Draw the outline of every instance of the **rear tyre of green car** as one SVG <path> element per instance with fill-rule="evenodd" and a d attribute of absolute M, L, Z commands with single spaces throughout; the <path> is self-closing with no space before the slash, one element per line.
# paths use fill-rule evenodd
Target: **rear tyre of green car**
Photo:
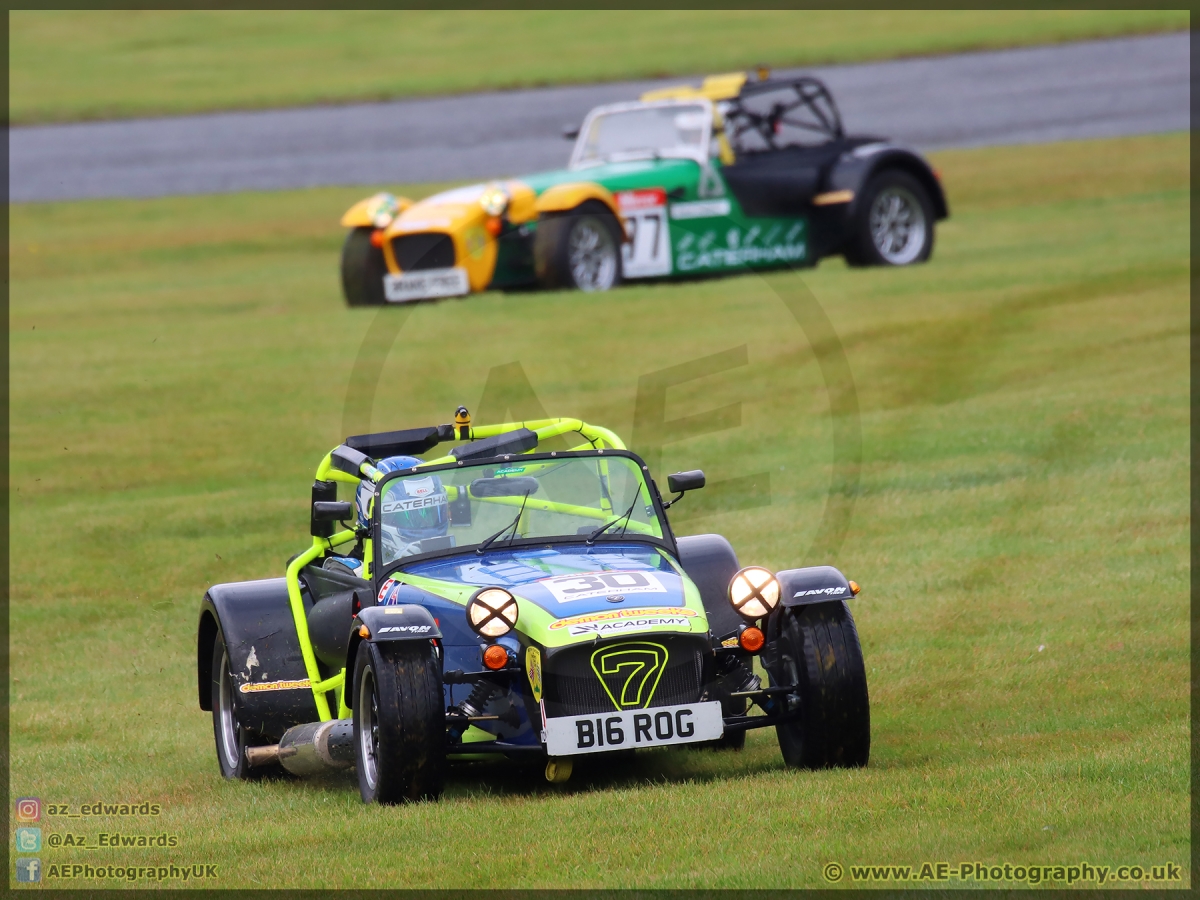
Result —
<path fill-rule="evenodd" d="M 386 303 L 383 280 L 387 270 L 382 250 L 371 243 L 373 228 L 359 227 L 349 231 L 343 247 L 341 262 L 341 277 L 344 296 L 348 305 L 353 307 L 382 305 Z"/>
<path fill-rule="evenodd" d="M 235 703 L 235 679 L 230 669 L 227 647 L 223 636 L 218 632 L 214 643 L 211 670 L 212 674 L 211 705 L 217 758 L 222 776 L 228 779 L 243 780 L 252 780 L 268 775 L 279 775 L 284 771 L 276 764 L 252 768 L 248 764 L 245 751 L 248 746 L 256 746 L 268 742 L 253 737 L 240 724 Z"/>
<path fill-rule="evenodd" d="M 886 169 L 871 177 L 860 195 L 851 226 L 851 234 L 844 253 L 847 263 L 853 266 L 905 266 L 927 261 L 932 253 L 934 238 L 934 210 L 928 191 L 914 176 L 898 169 Z"/>
<path fill-rule="evenodd" d="M 358 647 L 353 680 L 353 725 L 360 793 L 364 802 L 386 804 L 438 799 L 442 794 L 445 769 L 445 715 L 440 666 L 432 644 L 426 640 L 376 644 L 363 641 Z"/>
<path fill-rule="evenodd" d="M 602 202 L 589 200 L 569 212 L 545 214 L 539 221 L 534 238 L 534 263 L 536 276 L 542 285 L 549 288 L 573 288 L 588 292 L 605 291 L 619 285 L 622 279 L 621 245 L 623 240 L 621 225 L 613 214 Z"/>
<path fill-rule="evenodd" d="M 844 602 L 825 603 L 782 610 L 778 622 L 779 663 L 776 675 L 785 683 L 799 685 L 800 717 L 775 726 L 784 762 L 790 767 L 810 769 L 866 766 L 869 758 L 870 734 L 869 700 L 862 650 L 850 610 Z"/>

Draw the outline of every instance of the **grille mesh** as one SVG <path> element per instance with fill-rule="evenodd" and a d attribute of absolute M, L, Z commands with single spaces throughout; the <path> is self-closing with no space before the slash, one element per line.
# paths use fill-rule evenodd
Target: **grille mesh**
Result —
<path fill-rule="evenodd" d="M 449 268 L 455 265 L 455 252 L 452 238 L 448 235 L 440 233 L 417 233 L 399 236 L 391 242 L 398 266 L 404 272 L 431 269 Z"/>
<path fill-rule="evenodd" d="M 564 650 L 547 661 L 544 674 L 546 714 L 553 717 L 610 712 L 615 710 L 614 703 L 591 665 L 591 658 L 598 648 L 596 644 Z M 667 662 L 649 703 L 650 708 L 697 702 L 701 694 L 703 661 L 700 647 L 696 641 L 660 638 L 652 635 L 644 639 L 667 649 Z M 610 691 L 620 699 L 625 682 L 625 675 L 607 676 Z M 602 645 L 607 650 L 633 646 L 644 641 L 625 641 Z"/>

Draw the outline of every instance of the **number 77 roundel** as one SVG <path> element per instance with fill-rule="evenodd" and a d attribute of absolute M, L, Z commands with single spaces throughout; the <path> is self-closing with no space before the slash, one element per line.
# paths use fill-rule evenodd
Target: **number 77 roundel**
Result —
<path fill-rule="evenodd" d="M 629 241 L 622 246 L 624 276 L 631 278 L 648 277 L 670 274 L 672 269 L 671 252 L 667 215 L 667 198 L 665 190 L 661 188 L 621 191 L 614 195 L 625 221 Z"/>

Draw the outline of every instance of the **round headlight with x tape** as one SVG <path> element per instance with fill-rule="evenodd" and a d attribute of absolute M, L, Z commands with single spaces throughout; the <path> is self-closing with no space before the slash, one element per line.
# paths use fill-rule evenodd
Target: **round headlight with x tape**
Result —
<path fill-rule="evenodd" d="M 763 567 L 751 566 L 740 570 L 732 578 L 729 587 L 729 599 L 735 610 L 742 616 L 748 619 L 758 619 L 770 613 L 779 603 L 781 591 L 779 583 L 773 573 Z"/>
<path fill-rule="evenodd" d="M 498 638 L 508 633 L 517 623 L 519 612 L 516 600 L 509 592 L 501 588 L 483 588 L 472 596 L 467 605 L 467 620 L 471 628 L 481 636 L 492 639 Z"/>

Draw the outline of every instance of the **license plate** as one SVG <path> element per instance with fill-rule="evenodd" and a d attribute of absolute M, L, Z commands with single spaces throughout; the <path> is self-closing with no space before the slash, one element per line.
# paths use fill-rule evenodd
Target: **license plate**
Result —
<path fill-rule="evenodd" d="M 549 756 L 569 756 L 623 749 L 681 744 L 719 739 L 724 732 L 720 701 L 711 701 L 693 704 L 633 710 L 606 714 L 548 718 L 546 722 L 546 748 Z"/>
<path fill-rule="evenodd" d="M 469 285 L 466 269 L 459 267 L 432 269 L 398 275 L 389 274 L 384 276 L 384 291 L 386 299 L 390 302 L 407 302 L 416 300 L 463 295 L 469 293 Z"/>

